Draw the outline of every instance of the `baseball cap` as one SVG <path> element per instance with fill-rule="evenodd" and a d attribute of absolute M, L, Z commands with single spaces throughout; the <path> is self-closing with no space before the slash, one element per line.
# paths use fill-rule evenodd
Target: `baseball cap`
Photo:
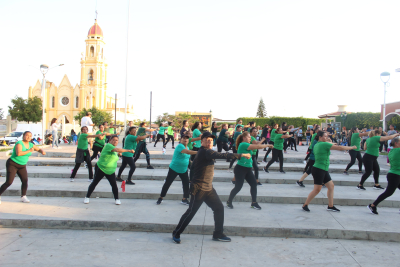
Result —
<path fill-rule="evenodd" d="M 185 133 L 187 134 L 182 135 L 181 138 L 190 138 L 189 134 Z"/>
<path fill-rule="evenodd" d="M 201 139 L 206 138 L 210 138 L 210 137 L 214 139 L 217 137 L 213 135 L 209 132 L 205 132 L 204 134 L 203 132 Z"/>

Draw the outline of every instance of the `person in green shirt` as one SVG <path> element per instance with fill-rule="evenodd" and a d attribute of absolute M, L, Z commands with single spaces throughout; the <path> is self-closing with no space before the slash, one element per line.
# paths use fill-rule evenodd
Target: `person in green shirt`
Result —
<path fill-rule="evenodd" d="M 89 173 L 89 181 L 90 183 L 93 179 L 93 173 L 90 155 L 90 153 L 88 149 L 88 138 L 94 138 L 107 135 L 105 133 L 94 135 L 89 135 L 87 134 L 88 130 L 87 126 L 83 126 L 82 128 L 81 126 L 81 133 L 79 136 L 76 154 L 75 161 L 75 166 L 72 172 L 70 177 L 70 181 L 73 182 L 77 172 L 84 161 L 86 162 Z"/>
<path fill-rule="evenodd" d="M 318 125 L 314 125 L 313 132 L 312 130 L 310 131 L 312 135 L 311 138 L 309 145 L 309 147 L 307 151 L 307 154 L 305 158 L 303 163 L 306 164 L 306 162 L 310 156 L 311 151 L 310 147 L 313 142 L 313 141 L 315 137 L 319 131 L 320 130 Z"/>
<path fill-rule="evenodd" d="M 314 188 L 309 194 L 305 202 L 302 207 L 303 211 L 310 212 L 308 206 L 311 201 L 318 195 L 322 188 L 323 183 L 327 188 L 328 204 L 327 211 L 339 212 L 340 210 L 336 208 L 333 204 L 334 188 L 334 184 L 328 172 L 329 168 L 329 162 L 330 150 L 336 150 L 343 151 L 356 149 L 356 146 L 348 147 L 350 146 L 345 146 L 333 145 L 327 133 L 323 131 L 319 131 L 314 139 L 318 140 L 318 141 L 313 148 L 313 152 L 315 157 L 315 162 L 312 169 L 312 173 L 314 181 Z"/>
<path fill-rule="evenodd" d="M 167 133 L 167 137 L 166 141 L 164 145 L 164 148 L 166 148 L 166 146 L 171 139 L 172 143 L 172 149 L 175 149 L 174 144 L 174 131 L 178 131 L 179 129 L 173 127 L 172 124 L 173 124 L 172 122 L 168 122 Z"/>
<path fill-rule="evenodd" d="M 315 145 L 318 141 L 314 139 L 314 140 L 310 147 L 311 150 L 309 159 L 307 163 L 303 172 L 303 174 L 301 178 L 296 183 L 297 185 L 301 187 L 305 187 L 303 183 L 303 182 L 308 175 L 310 175 L 312 171 L 312 168 L 315 162 L 315 156 L 313 152 L 313 149 Z"/>
<path fill-rule="evenodd" d="M 165 123 L 161 123 L 160 122 L 159 127 L 160 125 L 159 130 L 157 134 L 157 137 L 155 142 L 154 147 L 156 147 L 156 145 L 161 138 L 163 142 L 163 148 L 165 148 L 165 140 L 166 142 L 165 135 L 165 130 L 169 129 L 167 128 Z"/>
<path fill-rule="evenodd" d="M 116 134 L 119 135 L 119 133 L 115 133 L 117 128 L 118 128 L 118 126 L 114 126 L 113 122 L 110 122 L 109 126 L 107 121 L 102 124 L 104 125 L 104 129 L 106 133 L 109 133 L 109 136 L 108 134 L 106 138 L 108 143 L 111 136 Z"/>
<path fill-rule="evenodd" d="M 236 132 L 238 126 L 241 126 L 242 127 L 242 131 L 244 126 L 242 121 L 243 120 L 239 119 L 238 118 L 237 123 L 235 127 L 235 130 L 234 131 Z"/>
<path fill-rule="evenodd" d="M 270 130 L 270 139 L 269 144 L 274 145 L 274 139 L 276 134 L 276 130 L 279 126 L 279 124 L 275 124 Z M 269 148 L 266 153 L 264 157 L 263 161 L 264 163 L 268 162 L 266 160 L 269 154 L 272 150 L 273 149 Z"/>
<path fill-rule="evenodd" d="M 283 153 L 282 151 L 284 146 L 283 144 L 285 139 L 289 138 L 292 136 L 286 134 L 285 135 L 286 131 L 283 131 L 281 127 L 277 127 L 275 132 L 274 139 L 274 143 L 272 153 L 272 157 L 264 169 L 265 172 L 269 173 L 268 169 L 273 163 L 279 159 L 280 169 L 280 173 L 286 173 L 283 169 Z"/>
<path fill-rule="evenodd" d="M 363 186 L 364 183 L 370 175 L 374 172 L 374 178 L 375 182 L 374 189 L 385 189 L 379 185 L 379 175 L 380 169 L 379 164 L 377 160 L 379 156 L 379 152 L 380 142 L 384 142 L 392 139 L 400 135 L 400 134 L 395 134 L 387 136 L 381 136 L 381 132 L 378 130 L 370 130 L 368 136 L 370 137 L 366 141 L 364 145 L 364 150 L 366 150 L 362 160 L 364 165 L 365 171 L 357 188 L 357 189 L 362 190 L 367 190 Z"/>
<path fill-rule="evenodd" d="M 256 179 L 257 185 L 261 186 L 262 185 L 259 181 L 258 153 L 258 149 L 254 149 L 253 151 L 252 158 L 254 174 Z M 265 138 L 263 138 L 259 141 L 257 141 L 258 129 L 255 127 L 253 127 L 250 132 L 251 139 L 250 144 L 256 145 L 261 144 L 265 141 Z M 264 147 L 262 148 L 269 148 L 274 146 L 272 145 L 268 145 Z"/>
<path fill-rule="evenodd" d="M 96 132 L 96 135 L 101 135 L 98 137 L 96 137 L 93 145 L 93 153 L 91 157 L 91 161 L 98 156 L 100 156 L 100 154 L 102 150 L 105 145 L 106 137 L 110 135 L 110 133 L 105 133 L 104 126 L 103 124 L 99 125 L 99 131 Z M 102 135 L 105 134 L 106 134 L 106 136 Z"/>
<path fill-rule="evenodd" d="M 21 202 L 28 203 L 31 201 L 26 197 L 28 186 L 28 175 L 26 167 L 28 160 L 32 153 L 32 152 L 37 151 L 43 155 L 47 155 L 44 150 L 39 148 L 31 142 L 32 138 L 32 134 L 29 130 L 23 133 L 22 140 L 18 141 L 14 146 L 12 154 L 10 158 L 6 162 L 6 180 L 0 188 L 0 205 L 1 203 L 1 196 L 4 192 L 13 182 L 17 173 L 22 183 L 21 188 Z"/>
<path fill-rule="evenodd" d="M 237 153 L 236 143 L 237 137 L 241 135 L 243 127 L 239 125 L 236 128 L 236 132 L 234 133 L 233 140 L 234 143 L 232 148 L 233 152 L 233 153 Z M 232 167 L 236 159 L 232 159 L 230 162 L 230 165 L 228 169 L 228 172 L 232 173 Z M 235 184 L 235 176 L 232 181 L 233 184 Z"/>
<path fill-rule="evenodd" d="M 146 138 L 142 140 L 138 141 L 137 146 L 134 157 L 134 162 L 136 162 L 139 158 L 142 152 L 143 153 L 146 155 L 147 166 L 147 169 L 153 169 L 155 168 L 151 166 L 150 161 L 150 154 L 147 148 L 146 142 Z M 141 125 L 137 131 L 137 136 L 145 136 L 147 131 L 148 132 L 150 133 L 155 129 L 147 128 L 146 129 L 146 124 L 147 123 L 143 122 L 139 124 Z"/>
<path fill-rule="evenodd" d="M 118 136 L 113 135 L 103 149 L 101 156 L 97 163 L 95 167 L 95 176 L 92 182 L 89 186 L 86 196 L 84 200 L 84 204 L 89 204 L 89 199 L 97 185 L 102 179 L 105 176 L 111 185 L 116 205 L 120 205 L 121 201 L 119 200 L 117 183 L 116 182 L 115 173 L 117 166 L 117 162 L 119 158 L 119 154 L 127 152 L 130 153 L 136 152 L 132 149 L 128 149 L 116 148 L 118 144 L 119 140 Z"/>
<path fill-rule="evenodd" d="M 214 121 L 213 123 L 212 121 L 211 130 L 212 135 L 217 136 L 218 128 L 221 128 L 222 126 L 223 125 L 217 126 L 217 123 Z M 215 148 L 216 144 L 216 139 L 214 139 L 213 147 L 214 146 Z"/>
<path fill-rule="evenodd" d="M 230 134 L 228 131 L 228 125 L 226 124 L 222 124 L 222 127 L 219 135 L 217 139 L 217 150 L 220 154 L 224 148 L 225 152 L 229 152 L 228 143 L 228 139 L 230 135 Z"/>
<path fill-rule="evenodd" d="M 201 122 L 195 122 L 192 127 L 191 129 L 193 133 L 193 138 L 196 138 L 201 137 L 202 133 L 201 134 L 202 124 Z M 197 141 L 195 141 L 193 147 L 193 151 L 198 151 L 201 146 L 201 140 Z M 191 155 L 190 160 L 191 161 L 193 161 L 195 156 L 196 155 Z"/>
<path fill-rule="evenodd" d="M 123 181 L 121 177 L 122 173 L 128 164 L 130 167 L 128 178 L 125 184 L 135 185 L 135 184 L 132 180 L 132 176 L 135 171 L 136 168 L 135 163 L 133 158 L 134 152 L 126 152 L 122 153 L 122 163 L 119 169 L 116 181 L 121 182 Z M 142 136 L 137 137 L 136 135 L 137 127 L 135 126 L 129 128 L 129 133 L 125 140 L 123 149 L 131 151 L 135 151 L 135 150 L 137 146 L 137 142 L 143 140 L 151 135 L 147 134 Z"/>
<path fill-rule="evenodd" d="M 386 190 L 374 201 L 374 203 L 368 205 L 369 210 L 374 214 L 378 215 L 377 208 L 380 202 L 393 195 L 393 194 L 398 188 L 400 189 L 400 137 L 396 137 L 392 139 L 391 144 L 393 146 L 388 155 L 390 164 L 390 169 L 387 175 L 387 179 L 388 183 Z"/>
<path fill-rule="evenodd" d="M 243 185 L 245 179 L 250 186 L 250 191 L 252 199 L 251 208 L 259 210 L 261 209 L 257 202 L 257 184 L 256 179 L 252 171 L 253 166 L 254 166 L 252 158 L 241 157 L 238 162 L 234 169 L 235 177 L 236 180 L 235 185 L 230 194 L 229 198 L 227 202 L 227 208 L 233 209 L 232 201 L 237 194 L 241 190 Z M 236 141 L 236 145 L 238 148 L 238 154 L 247 154 L 253 155 L 255 149 L 262 149 L 267 147 L 271 147 L 272 145 L 251 144 L 251 136 L 249 132 L 245 132 L 239 136 Z M 256 128 L 253 129 L 257 130 Z"/>
<path fill-rule="evenodd" d="M 189 200 L 188 202 L 189 194 L 189 183 L 188 168 L 190 155 L 196 155 L 198 151 L 193 151 L 188 148 L 188 145 L 191 140 L 189 133 L 185 133 L 183 137 L 181 137 L 180 143 L 175 149 L 171 163 L 170 162 L 168 173 L 164 184 L 162 188 L 160 196 L 155 204 L 159 205 L 161 204 L 168 191 L 168 190 L 175 179 L 179 174 L 180 179 L 181 178 L 183 190 L 183 198 L 180 204 L 189 205 Z"/>
<path fill-rule="evenodd" d="M 350 145 L 354 145 L 358 148 L 349 151 L 349 152 L 351 159 L 350 163 L 347 166 L 343 174 L 348 175 L 348 171 L 354 164 L 357 158 L 358 162 L 359 172 L 359 174 L 362 174 L 362 157 L 360 151 L 360 149 L 361 137 L 369 135 L 368 134 L 368 132 L 360 133 L 359 129 L 357 127 L 353 127 L 351 130 L 349 138 L 350 141 Z"/>

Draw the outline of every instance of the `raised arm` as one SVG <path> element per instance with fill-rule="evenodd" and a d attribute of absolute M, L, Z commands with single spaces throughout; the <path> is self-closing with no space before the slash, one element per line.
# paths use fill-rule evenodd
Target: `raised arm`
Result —
<path fill-rule="evenodd" d="M 105 133 L 101 134 L 93 135 L 88 135 L 87 138 L 94 138 L 102 136 L 105 136 L 107 134 Z"/>
<path fill-rule="evenodd" d="M 249 154 L 245 154 L 227 153 L 220 153 L 215 151 L 211 149 L 207 149 L 209 150 L 206 150 L 206 158 L 210 160 L 211 159 L 239 159 L 242 157 L 248 158 L 248 159 L 252 156 Z"/>
<path fill-rule="evenodd" d="M 395 134 L 388 136 L 381 136 L 380 139 L 381 142 L 390 140 L 400 135 L 398 132 L 397 134 Z"/>
<path fill-rule="evenodd" d="M 183 149 L 181 152 L 181 153 L 191 155 L 196 155 L 197 153 L 197 151 L 190 150 L 186 149 Z"/>
<path fill-rule="evenodd" d="M 368 134 L 368 132 L 363 132 L 365 133 L 359 133 L 359 137 L 367 136 Z"/>
<path fill-rule="evenodd" d="M 271 148 L 271 150 L 274 146 L 273 145 L 265 144 L 266 145 L 260 144 L 252 144 L 246 149 L 249 150 L 260 149 L 267 148 Z M 255 142 L 254 140 L 253 142 Z"/>
<path fill-rule="evenodd" d="M 351 147 L 347 146 L 333 145 L 332 145 L 330 149 L 331 150 L 340 150 L 338 151 L 352 150 L 358 148 L 355 146 L 349 146 Z"/>

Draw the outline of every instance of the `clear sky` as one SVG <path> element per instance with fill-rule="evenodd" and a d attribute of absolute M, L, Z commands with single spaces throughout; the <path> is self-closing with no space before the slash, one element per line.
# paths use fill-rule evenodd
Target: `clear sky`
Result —
<path fill-rule="evenodd" d="M 268 115 L 316 117 L 321 114 L 336 111 L 339 104 L 347 104 L 349 111 L 366 111 L 379 112 L 383 97 L 383 85 L 378 75 L 387 70 L 392 74 L 386 102 L 400 101 L 400 74 L 393 71 L 400 66 L 400 1 L 338 0 L 334 1 L 272 0 L 157 0 L 145 1 L 131 0 L 129 38 L 128 79 L 129 103 L 134 105 L 135 114 L 140 118 L 149 118 L 149 94 L 153 90 L 153 118 L 164 112 L 187 111 L 208 112 L 211 108 L 214 116 L 223 119 L 235 119 L 240 116 L 255 116 L 260 97 L 264 98 Z M 38 66 L 43 63 L 53 66 L 62 63 L 66 65 L 51 70 L 46 77 L 58 86 L 65 73 L 73 85 L 80 82 L 80 54 L 84 51 L 87 32 L 94 22 L 96 0 L 24 0 L 1 0 L 0 4 L 1 58 L 0 70 L 2 87 L 0 106 L 6 110 L 15 95 L 27 97 L 29 86 L 33 86 L 41 74 L 29 65 Z M 106 44 L 104 54 L 108 62 L 108 92 L 124 95 L 128 7 L 128 0 L 97 1 L 98 22 L 103 31 Z"/>

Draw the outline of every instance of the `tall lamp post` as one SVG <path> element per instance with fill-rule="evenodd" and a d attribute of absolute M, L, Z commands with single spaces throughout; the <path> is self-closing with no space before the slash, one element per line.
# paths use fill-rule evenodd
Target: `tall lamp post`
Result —
<path fill-rule="evenodd" d="M 390 73 L 388 72 L 383 72 L 380 74 L 380 78 L 381 80 L 384 84 L 384 99 L 383 116 L 383 131 L 387 130 L 386 129 L 386 90 L 387 84 L 390 79 Z"/>

